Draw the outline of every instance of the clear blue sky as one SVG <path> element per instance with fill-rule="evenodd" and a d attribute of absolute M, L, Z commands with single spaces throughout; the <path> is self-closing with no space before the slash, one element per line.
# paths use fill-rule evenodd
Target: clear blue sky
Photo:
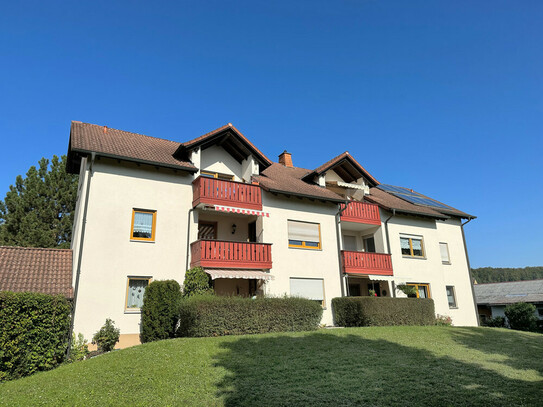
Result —
<path fill-rule="evenodd" d="M 541 138 L 543 127 L 543 1 L 514 2 L 509 0 L 473 1 L 246 1 L 154 2 L 147 1 L 3 2 L 0 18 L 0 132 L 3 154 L 0 163 L 0 195 L 3 199 L 10 184 L 41 158 L 66 153 L 71 120 L 78 120 L 179 141 L 190 139 L 231 121 L 272 159 L 285 149 L 292 153 L 295 166 L 313 168 L 347 149 L 381 182 L 410 187 L 479 217 L 465 228 L 473 267 L 543 265 L 543 143 Z"/>

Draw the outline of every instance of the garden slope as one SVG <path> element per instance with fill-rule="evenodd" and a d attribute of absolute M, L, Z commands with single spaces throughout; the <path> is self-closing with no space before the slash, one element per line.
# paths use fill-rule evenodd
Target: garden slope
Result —
<path fill-rule="evenodd" d="M 484 405 L 492 406 L 537 405 L 543 396 L 543 335 L 487 328 L 412 327 L 401 326 L 326 330 L 313 332 L 208 338 L 184 338 L 151 343 L 115 352 L 15 381 L 0 385 L 0 405 L 76 405 L 87 406 L 150 405 L 253 406 L 310 405 L 314 406 L 366 404 L 371 405 Z"/>

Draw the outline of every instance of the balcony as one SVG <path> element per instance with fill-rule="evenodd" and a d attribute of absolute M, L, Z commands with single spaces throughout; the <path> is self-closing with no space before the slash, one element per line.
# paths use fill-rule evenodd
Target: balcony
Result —
<path fill-rule="evenodd" d="M 199 266 L 203 267 L 226 268 L 257 269 L 272 269 L 271 244 L 261 243 L 234 242 L 215 240 L 199 240 L 191 244 L 191 267 Z"/>
<path fill-rule="evenodd" d="M 262 210 L 262 205 L 261 190 L 259 186 L 255 185 L 204 177 L 197 177 L 193 182 L 193 208 L 199 204 L 223 205 L 255 210 Z"/>
<path fill-rule="evenodd" d="M 350 201 L 347 207 L 341 214 L 341 221 L 361 223 L 375 225 L 380 225 L 381 223 L 378 205 L 364 202 Z M 340 204 L 341 209 L 345 208 L 345 204 Z"/>
<path fill-rule="evenodd" d="M 346 251 L 342 251 L 343 267 L 343 271 L 348 274 L 377 275 L 392 276 L 393 274 L 391 256 L 388 254 L 372 253 L 368 252 Z"/>

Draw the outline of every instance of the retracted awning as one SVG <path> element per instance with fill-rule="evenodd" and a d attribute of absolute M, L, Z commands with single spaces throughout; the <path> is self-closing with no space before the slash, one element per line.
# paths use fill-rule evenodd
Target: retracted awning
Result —
<path fill-rule="evenodd" d="M 369 280 L 378 281 L 394 281 L 395 276 L 375 275 L 370 275 L 372 274 L 364 275 L 356 273 L 346 273 L 348 277 L 359 278 L 368 278 Z"/>
<path fill-rule="evenodd" d="M 230 212 L 243 214 L 261 216 L 265 217 L 269 217 L 271 215 L 267 212 L 250 209 L 247 209 L 234 207 L 218 205 L 214 205 L 214 209 L 218 211 Z"/>
<path fill-rule="evenodd" d="M 229 269 L 207 269 L 206 267 L 205 271 L 213 280 L 221 278 L 240 279 L 259 279 L 267 281 L 274 279 L 274 276 L 267 272 L 255 270 Z"/>

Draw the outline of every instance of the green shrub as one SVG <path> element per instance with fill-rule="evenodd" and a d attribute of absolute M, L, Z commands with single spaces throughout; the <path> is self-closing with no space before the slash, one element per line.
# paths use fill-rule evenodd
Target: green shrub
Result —
<path fill-rule="evenodd" d="M 70 323 L 71 303 L 63 296 L 59 295 L 55 296 L 43 294 L 26 292 L 0 292 L 0 381 L 14 379 L 29 375 L 37 371 L 48 370 L 53 368 L 63 361 L 68 343 Z"/>
<path fill-rule="evenodd" d="M 339 297 L 332 299 L 332 306 L 334 318 L 336 325 L 349 327 L 370 326 L 413 325 L 434 325 L 435 321 L 434 304 L 432 299 L 402 298 L 378 297 Z"/>
<path fill-rule="evenodd" d="M 165 280 L 163 281 L 153 281 L 147 288 L 144 294 L 143 305 L 141 311 L 141 323 L 142 331 L 140 337 L 142 343 L 171 338 L 175 337 L 175 333 L 179 317 L 179 308 L 182 297 L 180 286 L 178 282 L 174 280 Z"/>
<path fill-rule="evenodd" d="M 501 316 L 497 316 L 497 317 L 485 319 L 482 323 L 483 326 L 490 327 L 504 328 L 506 326 L 505 323 L 505 318 Z"/>
<path fill-rule="evenodd" d="M 105 323 L 98 332 L 97 331 L 93 337 L 92 343 L 97 344 L 98 350 L 104 352 L 108 352 L 114 349 L 115 344 L 118 342 L 120 334 L 120 329 L 114 327 L 114 323 L 111 319 L 107 318 Z"/>
<path fill-rule="evenodd" d="M 415 286 L 404 284 L 400 284 L 396 286 L 396 289 L 404 293 L 405 295 L 410 296 L 416 296 L 417 292 L 417 288 Z"/>
<path fill-rule="evenodd" d="M 214 293 L 210 283 L 210 279 L 209 275 L 205 272 L 203 268 L 199 267 L 195 267 L 186 271 L 185 275 L 185 279 L 183 285 L 183 297 L 189 297 L 197 295 L 206 295 Z"/>
<path fill-rule="evenodd" d="M 505 309 L 504 313 L 507 318 L 509 326 L 512 328 L 510 329 L 525 331 L 536 331 L 538 318 L 535 315 L 536 307 L 532 304 L 531 304 L 521 302 L 509 305 Z"/>
<path fill-rule="evenodd" d="M 77 361 L 84 360 L 89 354 L 88 344 L 82 333 L 79 333 L 76 340 L 75 334 L 76 333 L 72 332 L 72 340 L 69 358 L 68 362 L 73 362 Z"/>
<path fill-rule="evenodd" d="M 304 331 L 317 329 L 322 316 L 322 307 L 318 302 L 300 298 L 254 298 L 211 296 L 196 296 L 181 300 L 180 313 L 180 325 L 178 331 L 178 336 L 200 337 L 294 331 Z"/>

